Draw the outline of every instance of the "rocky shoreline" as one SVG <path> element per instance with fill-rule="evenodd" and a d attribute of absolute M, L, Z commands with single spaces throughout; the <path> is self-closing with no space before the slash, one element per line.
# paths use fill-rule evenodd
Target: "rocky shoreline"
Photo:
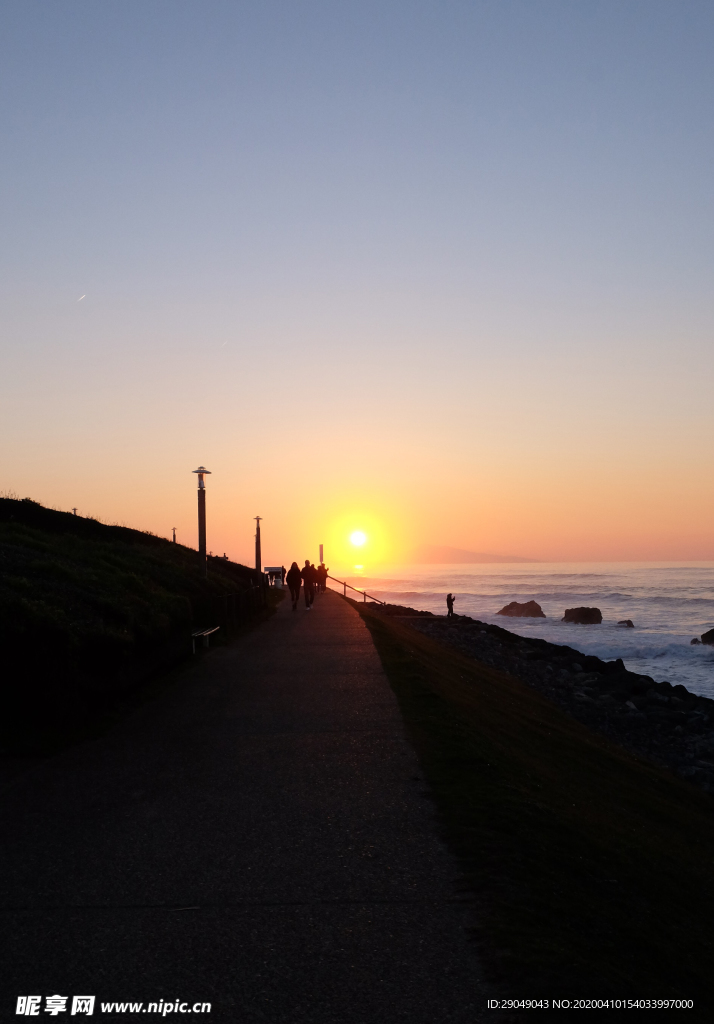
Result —
<path fill-rule="evenodd" d="M 462 616 L 446 617 L 393 605 L 387 605 L 377 609 L 391 616 L 408 618 L 410 626 L 474 658 L 485 665 L 508 673 L 537 690 L 583 724 L 632 752 L 670 769 L 714 795 L 714 701 L 689 692 L 684 686 L 655 681 L 650 677 L 627 671 L 621 659 L 607 662 L 574 649 L 538 639 L 525 638 L 500 627 Z"/>

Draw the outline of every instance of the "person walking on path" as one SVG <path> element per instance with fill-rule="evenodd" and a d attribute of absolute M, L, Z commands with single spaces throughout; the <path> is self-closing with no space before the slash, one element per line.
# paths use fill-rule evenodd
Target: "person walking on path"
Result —
<path fill-rule="evenodd" d="M 325 567 L 324 563 L 320 563 L 319 567 L 317 568 L 318 586 L 318 591 L 322 593 L 326 591 L 327 570 Z"/>
<path fill-rule="evenodd" d="M 308 560 L 306 559 L 304 567 L 301 571 L 301 575 L 304 586 L 304 592 L 306 609 L 310 611 L 314 600 L 314 593 L 315 571 Z"/>
<path fill-rule="evenodd" d="M 446 598 L 447 608 L 447 618 L 453 618 L 454 613 L 453 610 L 455 598 L 453 594 L 449 593 Z"/>
<path fill-rule="evenodd" d="M 293 561 L 290 569 L 287 573 L 286 580 L 290 591 L 292 603 L 292 611 L 296 610 L 299 599 L 302 580 L 301 574 L 297 562 Z"/>

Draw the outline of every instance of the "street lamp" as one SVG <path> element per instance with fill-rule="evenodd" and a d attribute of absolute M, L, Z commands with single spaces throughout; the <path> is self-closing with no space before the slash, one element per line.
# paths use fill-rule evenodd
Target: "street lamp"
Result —
<path fill-rule="evenodd" d="M 262 558 L 261 547 L 260 526 L 261 516 L 255 516 L 256 524 L 255 547 L 255 554 L 256 568 L 258 572 L 262 572 Z"/>
<path fill-rule="evenodd" d="M 205 487 L 204 476 L 212 474 L 204 467 L 200 465 L 197 470 L 191 471 L 198 475 L 198 534 L 199 556 L 199 568 L 203 575 L 207 577 L 206 538 L 206 514 Z"/>

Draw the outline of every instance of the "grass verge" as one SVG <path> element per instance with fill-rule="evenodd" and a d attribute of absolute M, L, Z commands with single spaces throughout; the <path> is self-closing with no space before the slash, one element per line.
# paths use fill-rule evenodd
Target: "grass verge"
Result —
<path fill-rule="evenodd" d="M 480 907 L 478 941 L 493 982 L 504 995 L 529 998 L 694 999 L 687 1020 L 714 1020 L 714 800 L 676 777 L 630 755 L 592 733 L 522 683 L 443 646 L 394 619 L 354 603 L 372 635 L 437 804 L 449 845 L 458 857 Z"/>

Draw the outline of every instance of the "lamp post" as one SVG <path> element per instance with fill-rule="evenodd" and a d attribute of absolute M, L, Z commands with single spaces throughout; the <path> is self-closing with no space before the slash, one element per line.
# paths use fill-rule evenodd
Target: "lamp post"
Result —
<path fill-rule="evenodd" d="M 256 524 L 255 547 L 255 554 L 256 568 L 258 572 L 262 572 L 262 560 L 261 547 L 260 526 L 261 516 L 255 516 Z"/>
<path fill-rule="evenodd" d="M 204 475 L 211 475 L 209 471 L 203 466 L 199 466 L 197 470 L 191 472 L 198 474 L 198 535 L 199 557 L 199 568 L 203 575 L 207 577 L 206 540 L 206 515 L 205 488 Z"/>

